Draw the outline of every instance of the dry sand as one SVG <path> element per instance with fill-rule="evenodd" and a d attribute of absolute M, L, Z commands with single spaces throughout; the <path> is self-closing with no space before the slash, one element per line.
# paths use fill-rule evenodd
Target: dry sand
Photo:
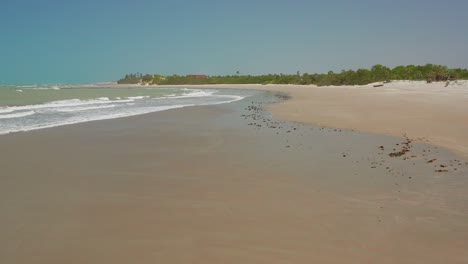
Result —
<path fill-rule="evenodd" d="M 193 87 L 212 88 L 232 88 L 281 91 L 289 93 L 293 99 L 269 108 L 278 118 L 304 123 L 330 127 L 351 129 L 359 131 L 396 136 L 401 136 L 405 134 L 412 138 L 423 138 L 431 143 L 451 149 L 464 157 L 468 159 L 468 81 L 451 82 L 447 88 L 445 82 L 428 84 L 416 81 L 395 81 L 382 87 L 374 88 L 372 84 L 364 86 L 353 86 L 325 87 L 290 85 L 206 85 Z"/>
<path fill-rule="evenodd" d="M 227 105 L 186 108 L 127 118 L 86 123 L 10 135 L 0 136 L 0 263 L 70 263 L 115 263 L 328 263 L 468 263 L 468 193 L 468 164 L 443 149 L 429 145 L 411 144 L 410 154 L 392 159 L 387 155 L 400 147 L 402 139 L 270 120 L 268 113 L 259 109 L 269 97 L 259 96 Z M 282 107 L 293 109 L 290 101 L 273 107 L 278 110 Z M 441 168 L 448 169 L 446 173 L 434 172 Z"/>

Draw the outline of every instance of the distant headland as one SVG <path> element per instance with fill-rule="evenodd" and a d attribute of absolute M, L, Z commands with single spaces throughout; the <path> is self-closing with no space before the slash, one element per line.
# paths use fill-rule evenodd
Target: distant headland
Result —
<path fill-rule="evenodd" d="M 430 64 L 420 66 L 416 65 L 398 66 L 392 69 L 382 65 L 375 65 L 370 69 L 344 70 L 339 73 L 330 71 L 326 74 L 311 74 L 307 73 L 301 74 L 299 71 L 295 74 L 278 74 L 256 75 L 241 75 L 238 70 L 235 75 L 217 76 L 211 76 L 199 74 L 182 76 L 178 75 L 165 76 L 157 74 L 145 74 L 137 73 L 125 75 L 122 79 L 118 80 L 118 84 L 166 85 L 175 85 L 194 84 L 198 85 L 207 84 L 278 84 L 315 85 L 321 86 L 336 85 L 365 85 L 370 83 L 381 82 L 392 80 L 415 80 L 431 82 L 439 81 L 462 80 L 468 80 L 468 70 L 457 68 L 453 69 L 446 66 Z"/>

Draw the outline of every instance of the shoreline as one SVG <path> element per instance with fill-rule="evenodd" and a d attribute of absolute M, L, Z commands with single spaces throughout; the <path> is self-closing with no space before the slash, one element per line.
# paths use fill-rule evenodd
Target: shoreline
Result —
<path fill-rule="evenodd" d="M 291 99 L 268 107 L 275 117 L 304 124 L 309 124 L 333 128 L 338 128 L 399 137 L 406 135 L 413 139 L 447 148 L 468 159 L 468 130 L 468 82 L 462 80 L 459 85 L 452 85 L 446 88 L 444 83 L 437 83 L 427 84 L 417 81 L 397 81 L 375 89 L 372 84 L 361 86 L 330 86 L 320 87 L 312 85 L 182 85 L 140 86 L 151 88 L 178 88 L 221 89 L 246 89 L 250 90 L 283 92 L 290 95 Z"/>
<path fill-rule="evenodd" d="M 468 159 L 468 134 L 463 132 L 468 130 L 468 113 L 468 81 L 462 81 L 452 82 L 448 87 L 442 82 L 427 84 L 421 81 L 394 81 L 376 89 L 372 84 L 361 86 L 334 86 L 294 85 L 227 84 L 221 85 L 127 85 L 111 84 L 99 85 L 98 88 L 121 88 L 128 87 L 153 89 L 162 88 L 224 89 L 284 92 L 290 96 L 289 100 L 266 107 L 275 117 L 304 124 L 309 124 L 332 128 L 346 129 L 368 133 L 401 137 L 407 136 L 416 141 L 425 142 L 450 149 L 465 159 Z"/>
<path fill-rule="evenodd" d="M 0 165 L 2 169 L 0 189 L 0 234 L 0 263 L 130 263 L 138 259 L 139 263 L 321 263 L 373 263 L 385 260 L 401 263 L 420 263 L 463 262 L 468 260 L 466 249 L 468 238 L 467 178 L 468 163 L 461 163 L 451 152 L 429 145 L 411 143 L 410 160 L 388 155 L 404 143 L 400 138 L 312 126 L 274 119 L 265 108 L 278 99 L 274 93 L 260 93 L 250 98 L 228 104 L 177 109 L 123 118 L 76 124 L 31 132 L 10 134 L 0 137 Z M 441 166 L 448 169 L 445 173 L 434 172 Z"/>

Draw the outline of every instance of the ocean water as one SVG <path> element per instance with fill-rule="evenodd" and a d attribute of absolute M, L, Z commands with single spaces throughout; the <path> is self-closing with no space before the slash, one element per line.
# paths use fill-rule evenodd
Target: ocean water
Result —
<path fill-rule="evenodd" d="M 163 88 L 111 87 L 96 85 L 77 86 L 67 85 L 30 85 L 28 86 L 0 86 L 0 135 L 22 131 L 26 131 L 91 121 L 118 118 L 143 114 L 177 108 L 201 105 L 210 105 L 234 102 L 250 96 L 252 92 L 247 91 L 210 89 L 206 90 L 182 88 Z"/>

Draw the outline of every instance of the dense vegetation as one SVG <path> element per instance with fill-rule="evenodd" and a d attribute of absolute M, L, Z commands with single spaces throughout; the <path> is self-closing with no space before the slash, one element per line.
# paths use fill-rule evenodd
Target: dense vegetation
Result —
<path fill-rule="evenodd" d="M 345 70 L 339 73 L 335 73 L 331 71 L 326 74 L 297 74 L 293 75 L 283 74 L 255 75 L 257 76 L 247 75 L 215 76 L 211 76 L 204 78 L 199 78 L 192 76 L 184 76 L 174 75 L 170 76 L 154 75 L 147 74 L 145 75 L 139 73 L 127 75 L 118 81 L 119 84 L 154 84 L 165 85 L 188 84 L 300 84 L 302 85 L 313 84 L 321 86 L 332 85 L 363 85 L 376 82 L 381 82 L 391 80 L 424 80 L 428 82 L 453 80 L 462 79 L 468 79 L 468 69 L 450 69 L 445 66 L 428 64 L 423 66 L 417 66 L 413 65 L 405 66 L 399 66 L 392 69 L 381 65 L 375 65 L 371 69 Z"/>

